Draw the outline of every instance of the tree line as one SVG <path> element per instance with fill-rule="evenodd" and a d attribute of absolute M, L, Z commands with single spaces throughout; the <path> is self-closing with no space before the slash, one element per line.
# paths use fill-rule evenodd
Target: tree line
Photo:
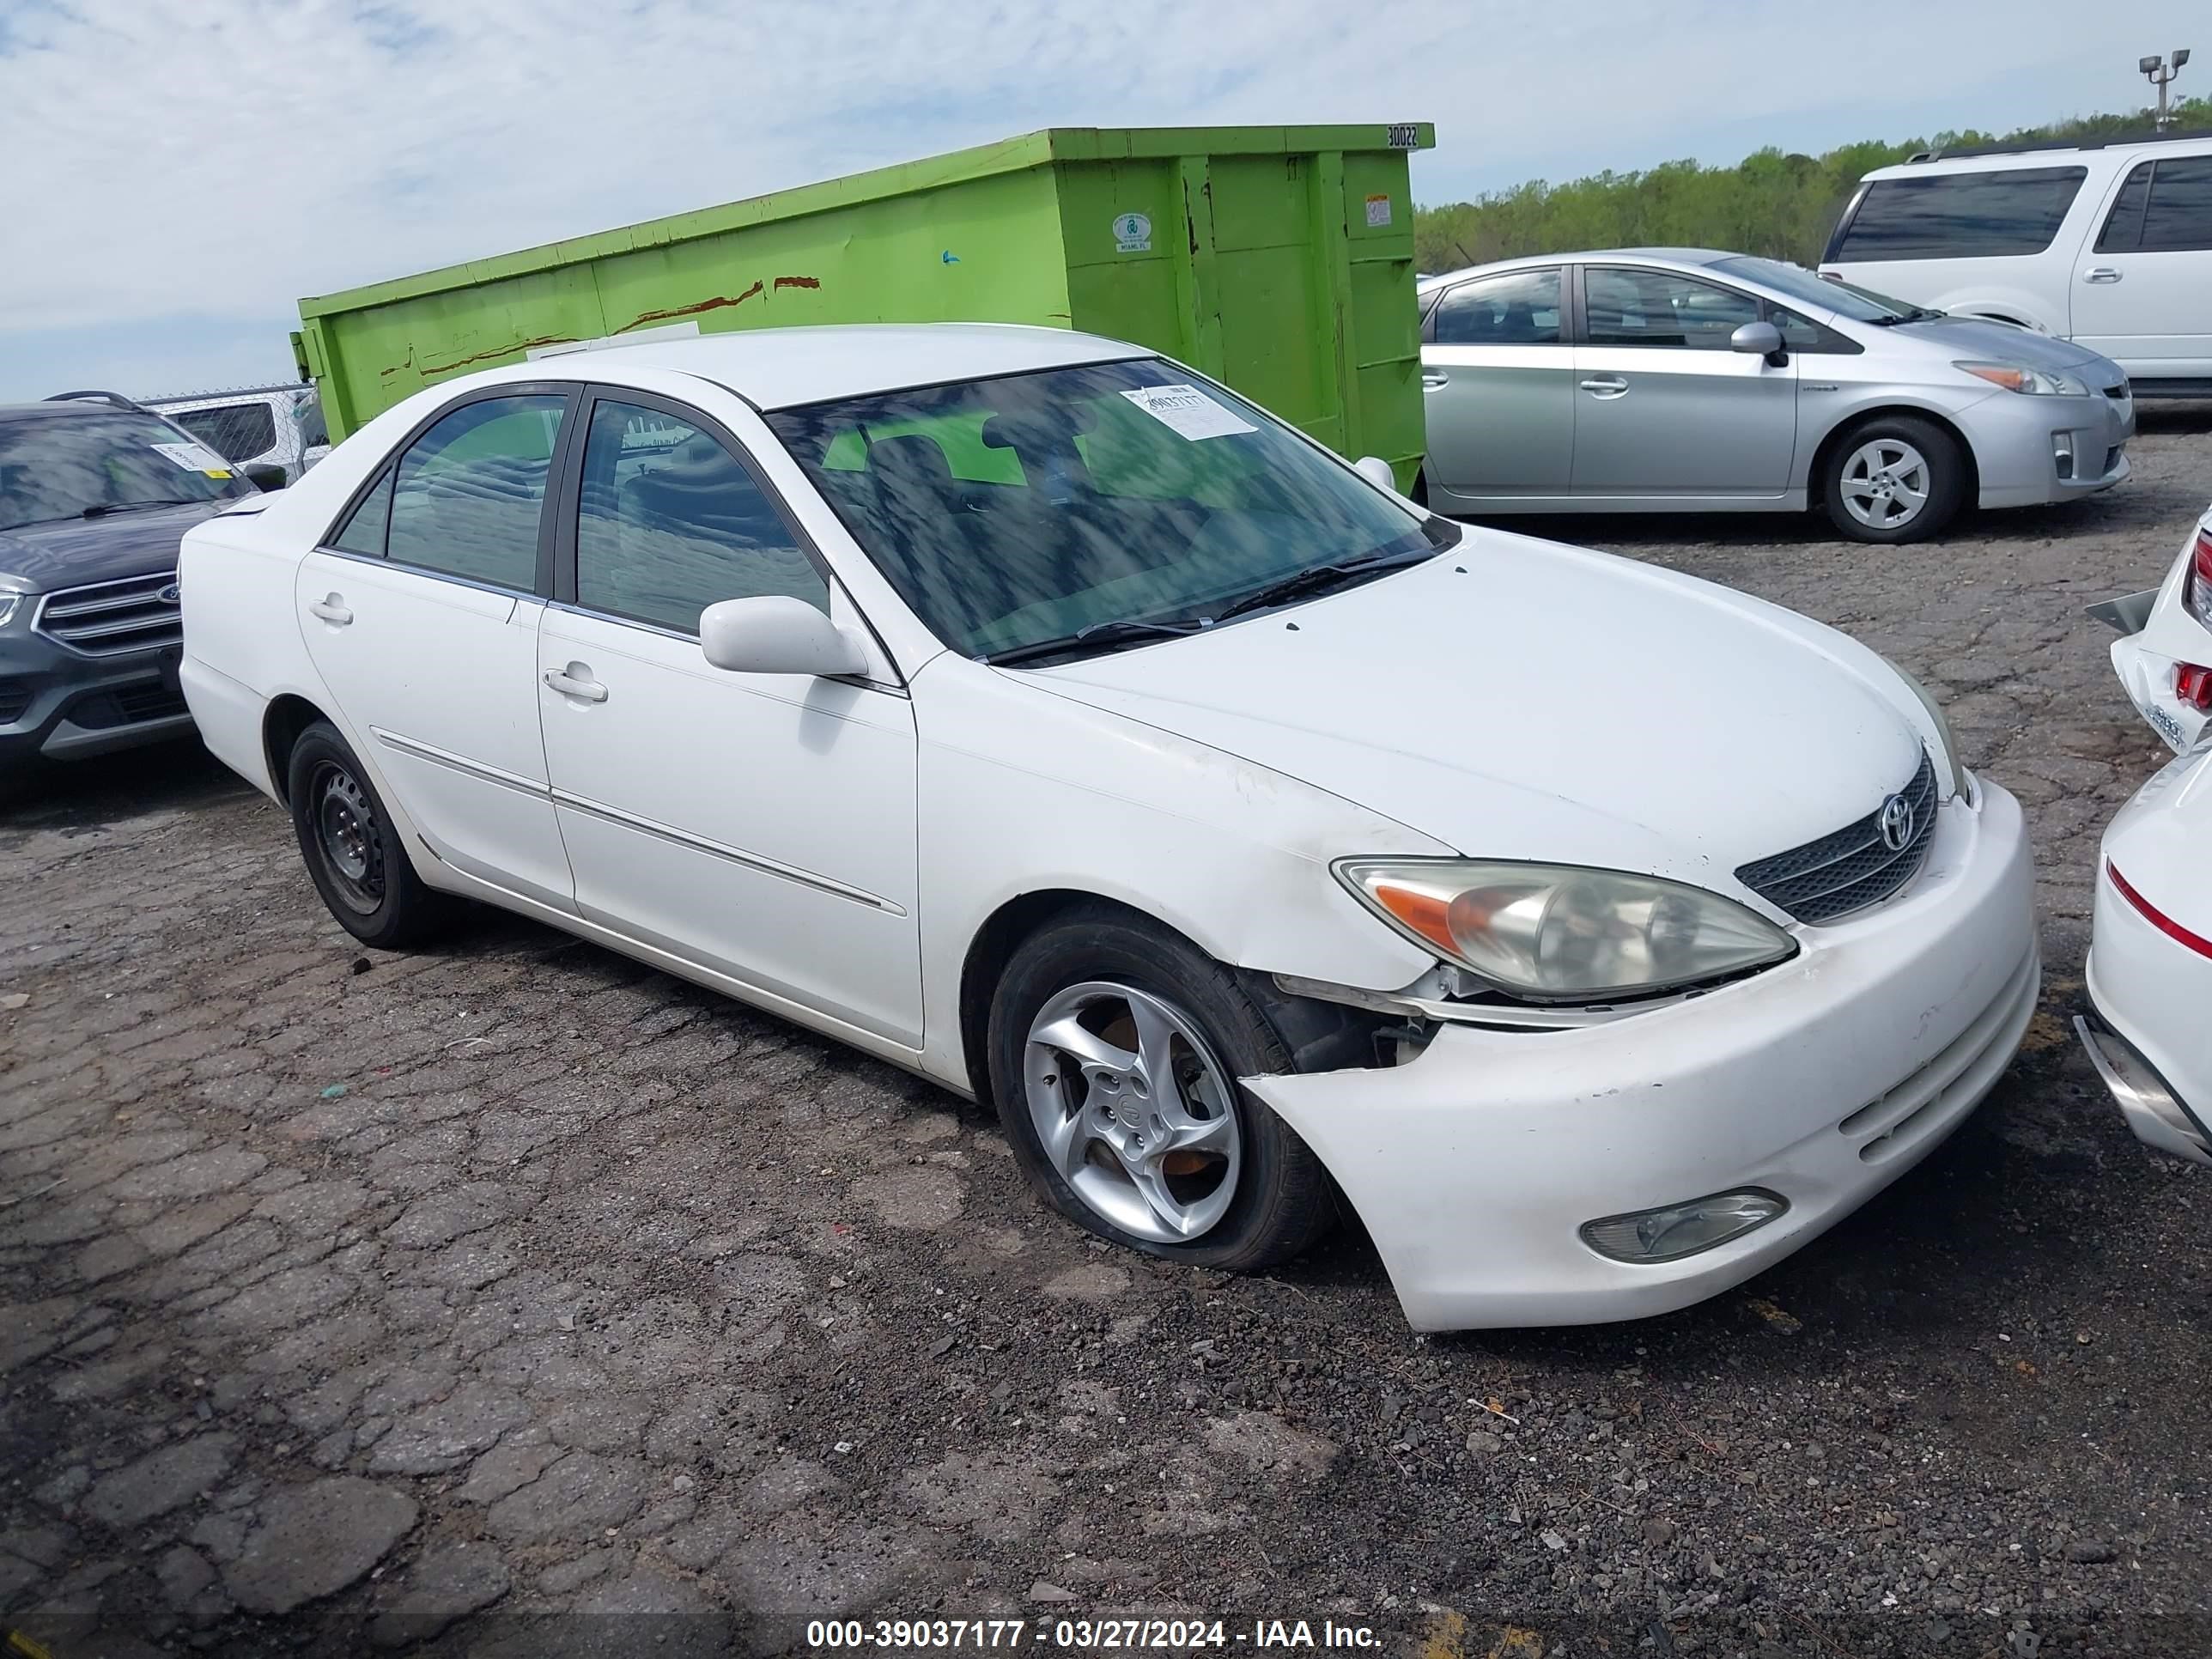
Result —
<path fill-rule="evenodd" d="M 1924 151 L 1956 146 L 2109 137 L 2151 131 L 2154 116 L 2147 110 L 2078 118 L 1998 136 L 1971 131 L 1899 143 L 1863 141 L 1814 156 L 1765 148 L 1733 166 L 1706 167 L 1692 161 L 1671 161 L 1644 171 L 1601 173 L 1556 185 L 1539 180 L 1457 204 L 1416 209 L 1416 268 L 1426 273 L 1534 253 L 1636 246 L 1707 246 L 1814 264 L 1863 174 Z M 2176 131 L 2212 129 L 2212 97 L 2180 100 Z"/>

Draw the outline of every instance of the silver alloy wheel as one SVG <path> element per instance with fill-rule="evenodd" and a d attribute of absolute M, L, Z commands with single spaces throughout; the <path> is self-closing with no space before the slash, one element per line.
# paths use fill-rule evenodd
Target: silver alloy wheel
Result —
<path fill-rule="evenodd" d="M 1161 998 L 1111 981 L 1086 981 L 1066 988 L 1048 1000 L 1032 1022 L 1024 1049 L 1024 1085 L 1032 1122 L 1049 1164 L 1093 1212 L 1127 1234 L 1164 1244 L 1193 1243 L 1219 1222 L 1235 1196 L 1241 1165 L 1241 1137 L 1232 1079 L 1188 1018 Z"/>
<path fill-rule="evenodd" d="M 1911 523 L 1924 510 L 1932 490 L 1929 465 L 1924 456 L 1910 442 L 1893 437 L 1881 437 L 1864 443 L 1851 453 L 1842 471 L 1841 493 L 1845 508 L 1855 520 L 1876 531 L 1894 531 Z"/>

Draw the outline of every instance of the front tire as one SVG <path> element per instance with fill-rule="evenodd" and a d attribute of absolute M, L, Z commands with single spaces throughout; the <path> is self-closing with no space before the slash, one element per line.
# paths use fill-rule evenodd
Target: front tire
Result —
<path fill-rule="evenodd" d="M 1229 973 L 1178 936 L 1103 904 L 1068 913 L 1050 922 L 1017 949 L 994 995 L 988 1036 L 990 1084 L 1003 1127 L 1030 1183 L 1060 1213 L 1107 1240 L 1173 1261 L 1231 1271 L 1257 1271 L 1296 1257 L 1322 1240 L 1336 1222 L 1334 1194 L 1323 1166 L 1291 1127 L 1236 1083 L 1243 1076 L 1292 1069 L 1285 1043 Z"/>
<path fill-rule="evenodd" d="M 1827 515 L 1838 531 L 1853 540 L 1880 544 L 1899 544 L 1923 540 L 1941 533 L 1956 516 L 1965 499 L 1968 469 L 1958 441 L 1934 422 L 1909 416 L 1878 417 L 1853 428 L 1837 443 L 1825 467 L 1822 485 Z"/>
<path fill-rule="evenodd" d="M 333 916 L 357 939 L 377 949 L 402 950 L 423 943 L 449 926 L 459 902 L 422 884 L 358 758 L 331 724 L 319 720 L 303 731 L 289 756 L 287 793 L 296 836 L 311 878 Z"/>

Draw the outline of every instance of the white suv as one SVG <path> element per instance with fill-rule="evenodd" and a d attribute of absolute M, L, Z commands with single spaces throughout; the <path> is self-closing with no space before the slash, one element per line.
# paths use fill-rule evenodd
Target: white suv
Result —
<path fill-rule="evenodd" d="M 297 483 L 306 471 L 329 452 L 331 447 L 316 386 L 287 384 L 149 399 L 143 404 L 189 432 L 265 489 Z M 281 470 L 281 482 L 270 474 Z"/>
<path fill-rule="evenodd" d="M 1943 311 L 2011 322 L 2075 341 L 2118 362 L 2128 373 L 2138 396 L 2212 396 L 2212 133 L 2075 145 L 2040 145 L 1931 154 L 1869 173 L 1832 234 L 1820 273 Z"/>

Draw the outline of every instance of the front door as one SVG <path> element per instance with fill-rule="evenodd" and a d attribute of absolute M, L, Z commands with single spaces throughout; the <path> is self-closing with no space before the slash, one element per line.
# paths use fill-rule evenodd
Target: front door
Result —
<path fill-rule="evenodd" d="M 920 1048 L 921 1024 L 916 902 L 915 733 L 910 702 L 896 686 L 801 676 L 729 673 L 708 665 L 696 641 L 700 611 L 718 600 L 769 595 L 793 596 L 835 614 L 846 604 L 745 460 L 743 441 L 697 410 L 635 392 L 599 392 L 587 416 L 571 514 L 562 526 L 558 595 L 539 625 L 537 690 L 554 799 L 582 915 L 906 1048 Z"/>
<path fill-rule="evenodd" d="M 383 471 L 328 542 L 301 562 L 295 590 L 306 647 L 356 742 L 434 852 L 455 868 L 565 909 L 573 902 L 570 873 L 551 806 L 539 723 L 536 662 L 542 538 L 550 566 L 550 525 L 540 523 L 568 392 L 503 389 L 449 409 Z"/>
<path fill-rule="evenodd" d="M 1776 368 L 1761 356 L 1730 350 L 1729 337 L 1739 325 L 1760 319 L 1759 302 L 1749 294 L 1674 272 L 1644 268 L 1593 266 L 1583 270 L 1583 326 L 1577 346 L 1572 489 L 1578 497 L 1780 497 L 1788 488 L 1796 441 L 1797 374 L 1796 362 Z"/>
<path fill-rule="evenodd" d="M 2121 183 L 2092 246 L 2077 258 L 2072 287 L 2072 334 L 2077 343 L 2117 361 L 2131 377 L 2212 379 L 2212 155 L 2163 157 L 2138 163 Z"/>
<path fill-rule="evenodd" d="M 1565 496 L 1570 486 L 1576 409 L 1575 355 L 1565 335 L 1564 272 L 1553 268 L 1506 272 L 1464 282 L 1444 293 L 1425 322 L 1421 354 L 1428 447 L 1425 465 L 1433 505 L 1474 507 L 1502 498 Z"/>

